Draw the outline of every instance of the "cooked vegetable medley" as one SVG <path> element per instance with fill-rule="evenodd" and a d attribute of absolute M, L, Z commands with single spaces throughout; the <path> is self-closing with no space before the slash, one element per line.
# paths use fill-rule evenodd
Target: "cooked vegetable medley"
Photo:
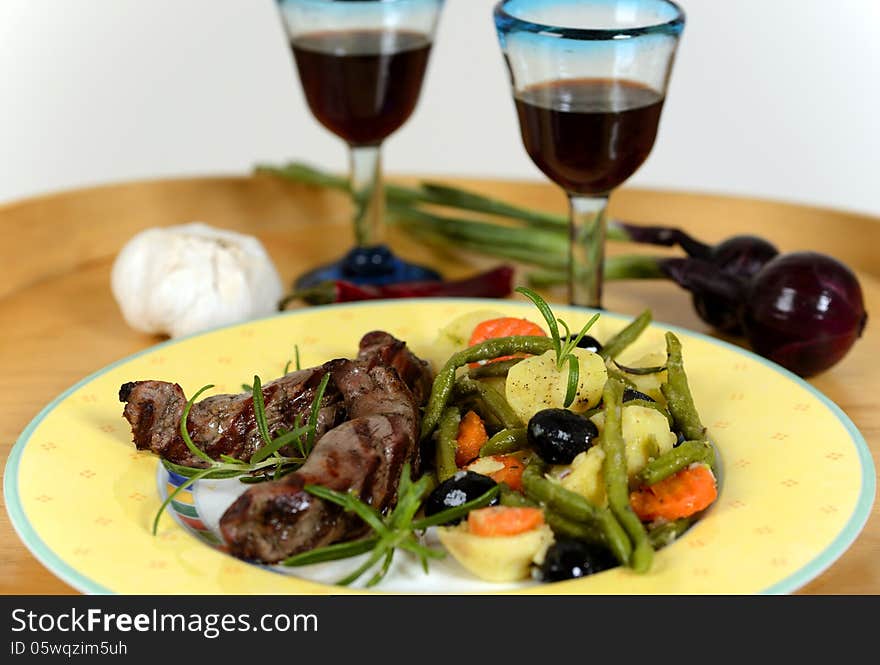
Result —
<path fill-rule="evenodd" d="M 598 340 L 587 334 L 596 317 L 575 334 L 533 291 L 519 290 L 535 303 L 547 329 L 529 319 L 506 317 L 487 311 L 466 314 L 442 328 L 434 348 L 443 354 L 422 419 L 421 444 L 427 473 L 417 486 L 405 481 L 420 520 L 410 520 L 393 542 L 410 542 L 412 530 L 432 526 L 444 548 L 463 568 L 482 580 L 505 583 L 532 577 L 547 582 L 583 577 L 622 565 L 642 574 L 651 571 L 654 552 L 676 540 L 717 498 L 714 451 L 693 401 L 684 365 L 681 343 L 672 332 L 665 333 L 665 347 L 624 366 L 616 360 L 652 322 L 650 312 L 643 313 L 610 339 Z M 337 558 L 339 546 L 329 546 L 325 556 L 319 549 L 302 558 L 302 564 Z M 429 556 L 441 556 L 440 551 L 420 551 L 425 562 Z M 354 547 L 352 553 L 359 554 L 370 549 Z"/>
<path fill-rule="evenodd" d="M 545 319 L 549 333 L 534 321 L 481 312 L 479 317 L 468 314 L 444 326 L 437 344 L 448 353 L 437 375 L 422 426 L 423 447 L 433 450 L 439 485 L 428 499 L 427 513 L 475 498 L 497 483 L 501 486 L 500 505 L 475 510 L 464 520 L 438 528 L 441 543 L 466 570 L 487 581 L 511 581 L 531 576 L 548 582 L 581 577 L 624 564 L 639 574 L 650 571 L 654 552 L 678 538 L 717 497 L 714 452 L 693 401 L 684 367 L 681 344 L 672 332 L 666 334 L 666 348 L 649 353 L 628 367 L 615 361 L 651 323 L 650 312 L 643 313 L 611 339 L 600 340 L 586 334 L 588 327 L 574 335 L 533 292 L 527 292 Z"/>

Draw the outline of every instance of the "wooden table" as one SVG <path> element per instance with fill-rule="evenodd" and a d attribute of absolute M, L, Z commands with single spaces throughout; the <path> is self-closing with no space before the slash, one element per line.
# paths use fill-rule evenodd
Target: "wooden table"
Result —
<path fill-rule="evenodd" d="M 337 194 L 260 175 L 256 177 L 190 179 L 122 184 L 52 195 L 0 207 L 0 369 L 0 459 L 5 460 L 19 433 L 48 401 L 84 376 L 117 359 L 159 342 L 158 338 L 133 332 L 123 321 L 109 290 L 109 272 L 116 252 L 137 230 L 197 220 L 256 235 L 263 241 L 286 281 L 313 265 L 332 258 L 351 242 L 348 202 Z M 675 224 L 712 243 L 735 233 L 752 232 L 766 236 L 784 251 L 815 249 L 839 257 L 859 273 L 870 314 L 880 313 L 880 220 L 852 214 L 766 201 L 670 192 L 624 190 L 616 194 L 610 210 L 615 217 L 646 223 Z M 866 437 L 876 464 L 880 461 L 880 326 L 872 320 L 864 336 L 840 364 L 811 382 L 845 410 Z M 864 532 L 838 562 L 801 591 L 813 594 L 880 594 L 880 509 L 876 504 Z M 606 304 L 612 310 L 634 315 L 649 302 L 657 320 L 707 332 L 707 328 L 693 313 L 688 295 L 666 282 L 619 282 L 607 287 Z M 38 563 L 15 535 L 4 509 L 0 514 L 0 593 L 58 594 L 75 592 Z M 460 180 L 453 183 L 528 206 L 563 212 L 565 198 L 551 185 L 524 182 Z M 486 264 L 486 259 L 458 256 L 421 246 L 405 236 L 392 236 L 392 241 L 403 255 L 438 266 L 449 277 L 465 275 Z"/>

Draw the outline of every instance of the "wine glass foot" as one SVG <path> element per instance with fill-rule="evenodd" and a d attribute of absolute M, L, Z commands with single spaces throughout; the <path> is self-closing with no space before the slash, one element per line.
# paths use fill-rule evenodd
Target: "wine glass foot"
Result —
<path fill-rule="evenodd" d="M 378 286 L 405 282 L 422 281 L 436 281 L 443 278 L 439 273 L 429 268 L 407 262 L 397 256 L 384 244 L 373 247 L 356 247 L 338 260 L 312 270 L 299 277 L 294 284 L 296 289 L 308 288 L 329 280 L 343 280 L 359 284 L 365 284 Z"/>

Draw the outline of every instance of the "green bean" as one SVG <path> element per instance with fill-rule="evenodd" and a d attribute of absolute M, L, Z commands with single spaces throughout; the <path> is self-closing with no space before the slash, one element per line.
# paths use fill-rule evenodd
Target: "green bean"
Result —
<path fill-rule="evenodd" d="M 658 550 L 672 543 L 686 531 L 693 524 L 693 518 L 682 518 L 677 520 L 666 522 L 652 528 L 648 531 L 648 538 L 653 548 Z"/>
<path fill-rule="evenodd" d="M 526 497 L 519 492 L 512 490 L 509 486 L 504 483 L 501 483 L 500 498 L 500 505 L 514 507 L 539 507 L 538 503 Z"/>
<path fill-rule="evenodd" d="M 652 314 L 650 310 L 645 310 L 629 324 L 606 342 L 599 354 L 606 359 L 613 359 L 634 342 L 648 326 L 652 320 Z"/>
<path fill-rule="evenodd" d="M 629 538 L 610 510 L 593 506 L 583 497 L 543 477 L 543 470 L 541 465 L 533 463 L 528 465 L 523 475 L 523 485 L 527 497 L 545 504 L 554 512 L 576 524 L 594 525 L 597 532 L 601 533 L 606 545 L 620 562 L 624 564 L 629 562 L 633 550 Z"/>
<path fill-rule="evenodd" d="M 625 374 L 614 367 L 606 366 L 606 369 L 608 377 L 616 380 L 622 383 L 626 386 L 633 389 L 637 389 L 637 384 L 628 377 Z"/>
<path fill-rule="evenodd" d="M 548 506 L 544 506 L 545 521 L 554 533 L 562 537 L 575 539 L 607 547 L 606 540 L 596 525 L 586 522 L 579 522 L 568 518 Z M 519 492 L 512 490 L 506 485 L 501 484 L 500 505 L 515 507 L 540 507 L 539 503 L 528 498 Z"/>
<path fill-rule="evenodd" d="M 492 362 L 469 369 L 468 376 L 473 379 L 494 378 L 506 377 L 512 367 L 525 359 L 523 358 L 514 358 L 507 360 L 503 360 Z"/>
<path fill-rule="evenodd" d="M 602 545 L 607 547 L 607 542 L 601 531 L 594 524 L 587 522 L 580 522 L 569 519 L 560 513 L 549 508 L 545 510 L 545 521 L 556 535 L 567 538 L 584 541 L 593 544 Z"/>
<path fill-rule="evenodd" d="M 476 394 L 502 425 L 506 429 L 521 427 L 523 423 L 501 394 L 490 386 L 482 382 L 474 380 L 465 375 L 457 379 L 454 388 L 454 392 L 463 396 Z"/>
<path fill-rule="evenodd" d="M 600 405 L 593 408 L 589 409 L 581 414 L 582 417 L 589 420 L 595 415 L 603 412 L 603 405 Z"/>
<path fill-rule="evenodd" d="M 455 474 L 457 470 L 455 459 L 457 447 L 457 433 L 461 418 L 459 410 L 455 407 L 449 407 L 444 410 L 440 421 L 436 445 L 436 471 L 438 480 L 442 482 Z"/>
<path fill-rule="evenodd" d="M 714 451 L 706 442 L 689 440 L 661 455 L 647 464 L 640 474 L 640 480 L 645 484 L 650 486 L 663 480 L 694 463 L 702 462 L 711 465 L 714 461 Z"/>
<path fill-rule="evenodd" d="M 479 455 L 483 457 L 513 453 L 523 449 L 527 446 L 527 436 L 525 428 L 519 427 L 517 428 L 503 429 L 494 435 L 481 447 Z"/>
<path fill-rule="evenodd" d="M 422 419 L 421 440 L 425 441 L 437 425 L 452 393 L 456 378 L 456 370 L 460 367 L 472 362 L 495 359 L 501 356 L 519 353 L 527 353 L 533 355 L 539 355 L 554 348 L 553 339 L 548 337 L 513 336 L 504 338 L 496 338 L 468 348 L 453 355 L 447 362 L 435 378 L 431 394 Z"/>
<path fill-rule="evenodd" d="M 461 407 L 462 414 L 469 410 L 473 410 L 482 417 L 485 427 L 488 431 L 498 431 L 506 428 L 497 416 L 486 404 L 482 399 L 475 395 L 460 402 L 454 399 L 452 403 Z"/>
<path fill-rule="evenodd" d="M 667 382 L 660 387 L 666 400 L 669 410 L 677 427 L 688 440 L 704 440 L 706 432 L 693 401 L 683 363 L 682 350 L 680 342 L 672 332 L 666 332 L 667 353 L 668 357 L 667 362 L 668 373 Z"/>
<path fill-rule="evenodd" d="M 650 568 L 653 556 L 653 550 L 648 539 L 644 526 L 634 512 L 630 504 L 625 445 L 622 434 L 622 419 L 621 408 L 623 384 L 610 379 L 606 384 L 603 395 L 605 410 L 605 420 L 600 444 L 605 454 L 602 469 L 610 509 L 627 532 L 633 544 L 633 551 L 630 564 L 635 572 L 645 572 Z"/>

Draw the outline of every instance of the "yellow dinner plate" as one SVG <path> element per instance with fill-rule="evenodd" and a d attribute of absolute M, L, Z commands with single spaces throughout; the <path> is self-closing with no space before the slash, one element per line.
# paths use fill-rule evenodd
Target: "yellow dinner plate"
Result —
<path fill-rule="evenodd" d="M 11 520 L 24 543 L 45 566 L 76 589 L 93 593 L 338 593 L 345 590 L 329 585 L 337 568 L 279 570 L 238 561 L 218 548 L 212 527 L 233 486 L 207 482 L 181 497 L 174 510 L 163 516 L 156 537 L 150 527 L 170 480 L 154 455 L 135 451 L 118 397 L 119 385 L 132 380 L 154 379 L 178 382 L 189 395 L 205 384 L 215 383 L 214 392 L 237 392 L 257 374 L 265 381 L 279 376 L 297 344 L 304 368 L 338 356 L 354 357 L 361 335 L 381 328 L 408 342 L 415 352 L 432 358 L 438 329 L 460 314 L 479 309 L 542 320 L 530 303 L 504 301 L 428 299 L 362 303 L 301 310 L 163 343 L 116 363 L 79 382 L 47 406 L 24 431 L 12 451 L 5 470 L 4 493 Z M 577 580 L 552 584 L 491 585 L 472 578 L 448 556 L 426 576 L 402 553 L 380 591 L 433 592 L 495 592 L 580 594 L 733 593 L 787 593 L 799 588 L 832 564 L 855 539 L 868 517 L 875 491 L 875 472 L 865 440 L 838 407 L 806 382 L 765 359 L 713 338 L 655 323 L 621 360 L 664 347 L 663 332 L 674 329 L 683 342 L 685 362 L 696 404 L 721 456 L 721 492 L 707 514 L 678 541 L 658 552 L 650 572 L 640 575 L 621 567 Z M 603 341 L 627 322 L 623 317 L 604 313 L 590 334 Z M 587 321 L 592 311 L 557 307 L 573 329 Z M 337 562 L 340 571 L 352 562 Z"/>

